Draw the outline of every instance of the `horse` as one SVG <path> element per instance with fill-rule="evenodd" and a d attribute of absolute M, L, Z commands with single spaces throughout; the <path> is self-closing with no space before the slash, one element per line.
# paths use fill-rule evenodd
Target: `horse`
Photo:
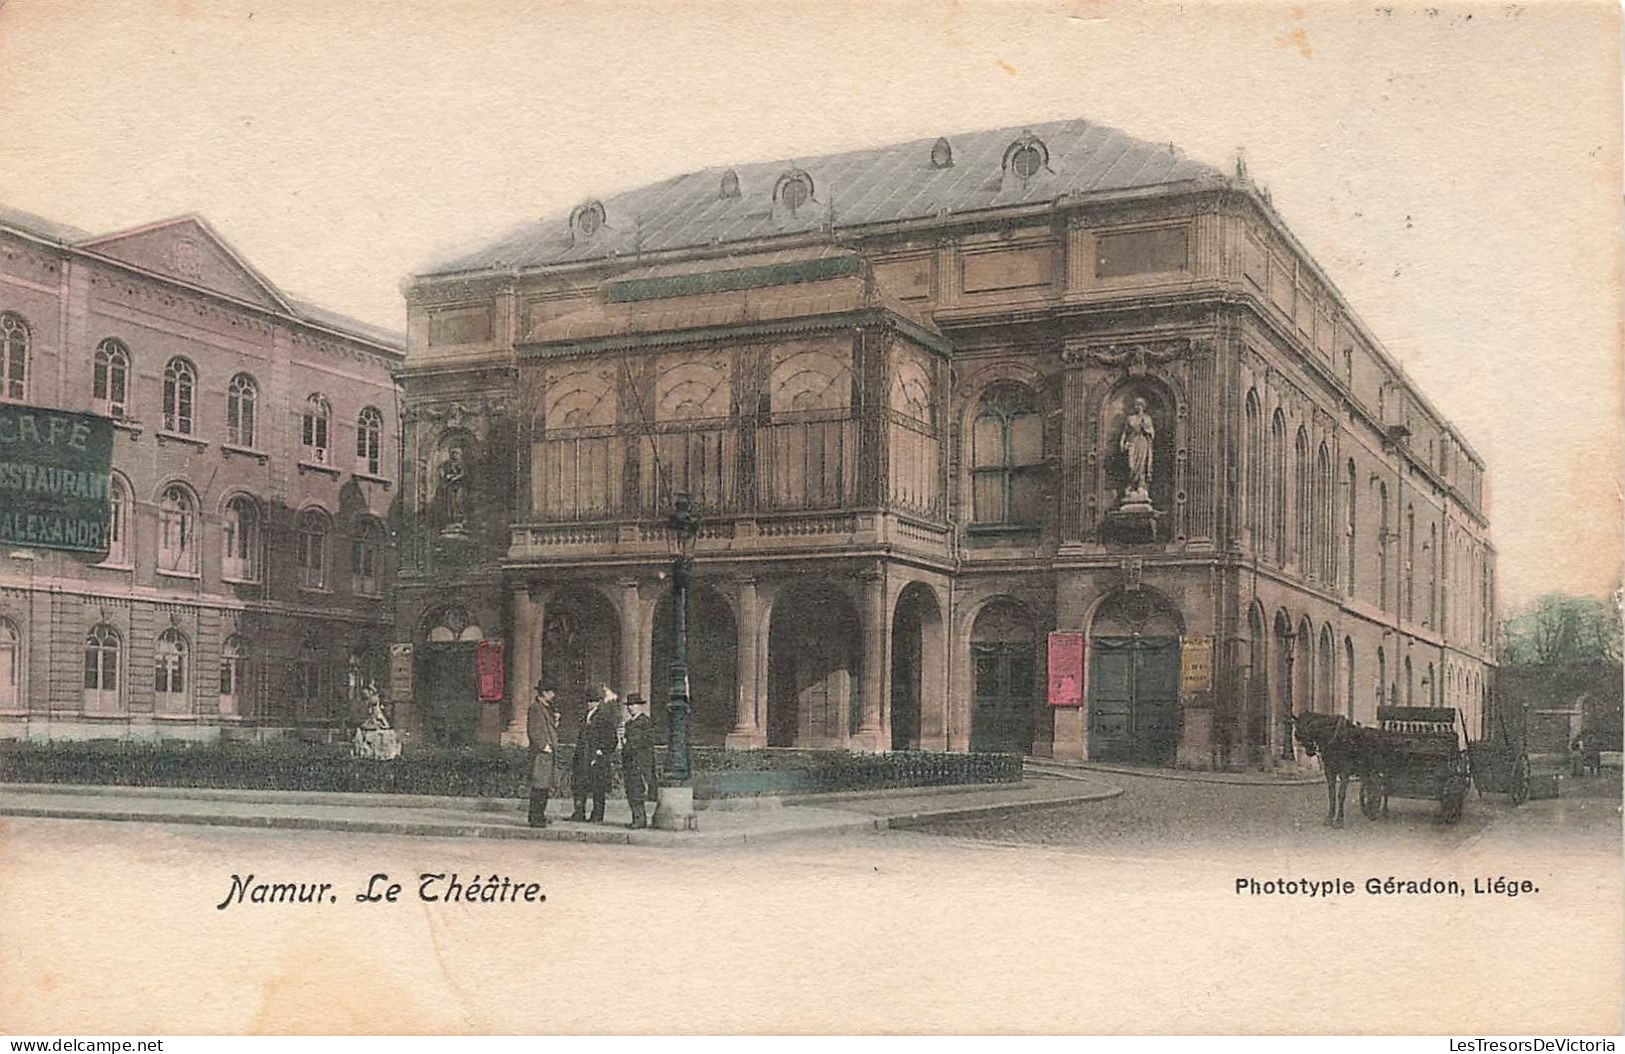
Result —
<path fill-rule="evenodd" d="M 1295 737 L 1308 755 L 1320 757 L 1328 791 L 1328 811 L 1325 824 L 1340 827 L 1344 825 L 1344 803 L 1350 778 L 1358 774 L 1363 784 L 1377 778 L 1380 749 L 1373 730 L 1362 727 L 1345 716 L 1305 712 L 1291 715 Z"/>

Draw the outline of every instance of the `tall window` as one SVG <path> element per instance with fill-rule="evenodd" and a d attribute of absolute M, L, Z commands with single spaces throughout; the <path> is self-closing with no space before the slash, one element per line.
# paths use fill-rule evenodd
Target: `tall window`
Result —
<path fill-rule="evenodd" d="M 117 632 L 108 625 L 97 625 L 87 635 L 84 654 L 84 702 L 86 711 L 115 711 L 119 709 L 119 676 L 121 641 Z"/>
<path fill-rule="evenodd" d="M 239 373 L 232 378 L 228 386 L 227 425 L 229 443 L 246 448 L 254 448 L 256 438 L 256 419 L 257 385 L 253 378 L 245 373 Z"/>
<path fill-rule="evenodd" d="M 329 530 L 328 519 L 324 512 L 313 508 L 300 513 L 297 530 L 297 557 L 300 575 L 300 584 L 304 589 L 327 589 L 327 542 Z"/>
<path fill-rule="evenodd" d="M 170 360 L 164 372 L 163 405 L 164 429 L 177 434 L 192 435 L 194 430 L 194 399 L 196 383 L 196 371 L 190 362 L 183 358 L 178 357 Z"/>
<path fill-rule="evenodd" d="M 228 502 L 223 520 L 222 574 L 225 579 L 250 582 L 259 580 L 260 520 L 258 505 L 246 495 L 239 495 Z"/>
<path fill-rule="evenodd" d="M 1042 420 L 1029 389 L 1009 383 L 990 389 L 983 397 L 973 423 L 972 446 L 974 523 L 993 525 L 1021 525 L 1037 523 L 1041 518 Z"/>
<path fill-rule="evenodd" d="M 358 418 L 356 437 L 356 471 L 370 476 L 380 476 L 382 467 L 382 441 L 383 419 L 381 412 L 374 407 L 368 406 L 362 410 Z"/>
<path fill-rule="evenodd" d="M 129 354 L 126 347 L 117 339 L 109 338 L 100 342 L 95 353 L 93 368 L 93 398 L 105 415 L 117 419 L 127 417 L 128 393 Z"/>
<path fill-rule="evenodd" d="M 1272 418 L 1269 440 L 1269 474 L 1268 485 L 1270 493 L 1269 510 L 1267 529 L 1274 560 L 1277 565 L 1285 565 L 1287 556 L 1286 521 L 1287 492 L 1285 426 L 1283 413 L 1277 408 Z"/>
<path fill-rule="evenodd" d="M 159 504 L 159 529 L 158 568 L 160 572 L 191 575 L 197 573 L 199 548 L 197 504 L 186 487 L 173 483 L 163 491 Z"/>
<path fill-rule="evenodd" d="M 1345 515 L 1344 534 L 1346 567 L 1345 572 L 1345 591 L 1352 596 L 1356 588 L 1357 548 L 1357 468 L 1354 460 L 1350 459 L 1347 464 L 1345 495 Z"/>
<path fill-rule="evenodd" d="M 0 399 L 11 401 L 23 401 L 26 397 L 26 388 L 30 339 L 30 332 L 27 324 L 21 316 L 9 312 L 0 314 Z"/>
<path fill-rule="evenodd" d="M 382 533 L 376 521 L 369 518 L 362 518 L 355 524 L 355 532 L 351 540 L 352 570 L 352 588 L 355 593 L 366 596 L 378 595 L 379 587 L 379 575 L 382 545 L 381 540 Z"/>
<path fill-rule="evenodd" d="M 1263 426 L 1256 391 L 1249 391 L 1246 401 L 1245 416 L 1245 460 L 1243 477 L 1245 490 L 1245 525 L 1250 544 L 1255 552 L 1262 547 L 1261 531 L 1263 518 L 1264 495 L 1263 474 Z"/>
<path fill-rule="evenodd" d="M 317 464 L 328 464 L 331 456 L 330 437 L 331 405 L 325 397 L 316 392 L 307 398 L 303 415 L 302 432 L 302 456 L 305 461 Z"/>
<path fill-rule="evenodd" d="M 1380 483 L 1378 487 L 1379 517 L 1378 549 L 1379 557 L 1379 607 L 1384 611 L 1388 611 L 1390 590 L 1390 548 L 1392 537 L 1388 490 L 1385 483 Z"/>
<path fill-rule="evenodd" d="M 120 476 L 114 475 L 110 479 L 109 492 L 109 521 L 108 530 L 109 546 L 105 563 L 111 565 L 124 565 L 128 563 L 128 542 L 131 526 L 131 506 L 130 491 Z"/>
<path fill-rule="evenodd" d="M 246 652 L 241 637 L 234 634 L 226 639 L 222 647 L 219 675 L 219 714 L 230 716 L 242 714 L 242 696 L 248 691 L 248 683 L 245 679 Z"/>
<path fill-rule="evenodd" d="M 1402 607 L 1404 619 L 1413 622 L 1415 618 L 1414 589 L 1415 581 L 1416 546 L 1416 530 L 1414 506 L 1407 506 L 1405 517 L 1405 558 L 1403 570 L 1403 586 Z"/>
<path fill-rule="evenodd" d="M 1429 523 L 1429 572 L 1427 606 L 1427 624 L 1436 632 L 1442 629 L 1439 606 L 1441 568 L 1442 564 L 1437 523 Z"/>
<path fill-rule="evenodd" d="M 1299 569 L 1306 578 L 1314 574 L 1312 547 L 1313 528 L 1315 517 L 1314 513 L 1307 432 L 1301 425 L 1295 436 L 1293 469 L 1295 486 L 1295 493 L 1293 514 L 1296 518 L 1295 543 L 1294 555 Z"/>
<path fill-rule="evenodd" d="M 14 709 L 19 705 L 22 663 L 21 635 L 15 624 L 8 619 L 0 618 L 0 709 Z"/>
<path fill-rule="evenodd" d="M 189 709 L 185 695 L 188 649 L 186 638 L 178 629 L 170 628 L 159 635 L 154 655 L 156 706 L 161 711 L 175 712 Z"/>
<path fill-rule="evenodd" d="M 1330 585 L 1335 577 L 1335 547 L 1333 533 L 1333 507 L 1334 503 L 1330 461 L 1327 446 L 1322 442 L 1317 451 L 1314 479 L 1316 574 L 1322 583 Z"/>

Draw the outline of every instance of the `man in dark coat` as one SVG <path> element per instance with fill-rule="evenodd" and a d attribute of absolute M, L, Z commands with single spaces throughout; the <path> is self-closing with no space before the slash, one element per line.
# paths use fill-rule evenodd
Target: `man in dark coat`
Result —
<path fill-rule="evenodd" d="M 605 799 L 611 781 L 611 759 L 617 745 L 617 722 L 613 713 L 616 697 L 608 687 L 600 687 L 597 697 L 591 700 L 577 725 L 572 770 L 574 809 L 569 819 L 575 821 L 603 822 Z M 586 813 L 586 803 L 589 795 L 594 803 L 590 818 Z"/>
<path fill-rule="evenodd" d="M 527 709 L 526 726 L 531 762 L 530 782 L 529 825 L 533 827 L 547 827 L 546 808 L 550 795 L 558 789 L 559 777 L 556 756 L 559 743 L 558 727 L 560 718 L 555 705 L 555 693 L 538 681 L 535 687 L 532 701 Z"/>
<path fill-rule="evenodd" d="M 646 803 L 653 795 L 656 787 L 654 735 L 646 701 L 637 693 L 630 693 L 624 701 L 629 717 L 623 728 L 624 740 L 622 759 L 625 788 L 632 815 L 631 829 L 648 827 Z"/>

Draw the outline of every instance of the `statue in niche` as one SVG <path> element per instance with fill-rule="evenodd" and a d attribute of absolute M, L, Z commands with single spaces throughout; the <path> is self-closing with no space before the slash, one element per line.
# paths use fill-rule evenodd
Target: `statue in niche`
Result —
<path fill-rule="evenodd" d="M 1123 498 L 1123 505 L 1149 504 L 1154 455 L 1155 425 L 1144 398 L 1136 397 L 1133 401 L 1133 410 L 1125 420 L 1119 442 L 1120 450 L 1126 455 L 1129 479 Z"/>
<path fill-rule="evenodd" d="M 445 533 L 463 533 L 466 523 L 466 506 L 467 472 L 462 445 L 455 445 L 448 450 L 446 462 L 442 465 L 439 494 L 442 516 L 442 528 Z"/>

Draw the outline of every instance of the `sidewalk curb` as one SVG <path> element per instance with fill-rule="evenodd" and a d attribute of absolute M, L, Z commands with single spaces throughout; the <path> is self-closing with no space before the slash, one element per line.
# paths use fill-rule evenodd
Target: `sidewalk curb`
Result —
<path fill-rule="evenodd" d="M 1040 775 L 1066 777 L 1072 772 L 1088 772 L 1132 776 L 1169 781 L 1203 783 L 1211 785 L 1287 787 L 1318 785 L 1325 781 L 1321 776 L 1287 779 L 1219 778 L 1219 774 L 1206 774 L 1176 770 L 1144 769 L 1085 762 L 1067 763 L 1044 762 L 1036 763 L 1029 761 L 1026 766 L 1027 771 Z"/>
<path fill-rule="evenodd" d="M 534 828 L 496 823 L 381 819 L 188 812 L 166 813 L 127 808 L 96 809 L 79 806 L 31 805 L 0 801 L 0 816 L 232 827 L 266 830 L 328 831 L 425 837 L 481 838 L 628 845 L 663 848 L 753 844 L 799 837 L 862 833 L 908 828 L 935 821 L 993 817 L 1112 799 L 1124 793 L 1120 787 L 1103 786 L 1094 790 L 1054 798 L 926 808 L 890 815 L 847 812 L 803 824 L 777 824 L 753 830 L 673 832 L 598 826 Z M 796 806 L 786 806 L 785 810 L 774 810 L 780 817 Z"/>

